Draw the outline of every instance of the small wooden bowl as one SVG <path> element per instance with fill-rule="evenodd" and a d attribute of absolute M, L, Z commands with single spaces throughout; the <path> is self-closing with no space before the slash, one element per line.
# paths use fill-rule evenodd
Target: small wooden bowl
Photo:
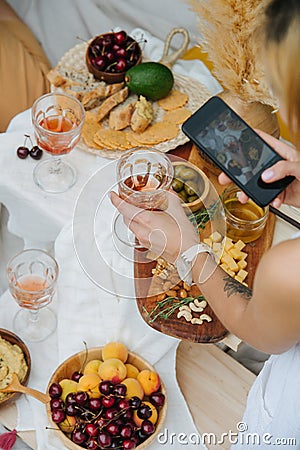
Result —
<path fill-rule="evenodd" d="M 90 360 L 97 359 L 102 359 L 102 347 L 95 347 L 95 348 L 88 349 L 87 355 L 85 350 L 75 354 L 70 357 L 61 364 L 58 367 L 51 377 L 46 391 L 49 392 L 49 388 L 52 383 L 60 381 L 65 378 L 70 379 L 74 371 L 78 371 L 82 370 L 83 365 L 87 364 Z M 163 407 L 159 410 L 158 419 L 156 423 L 156 430 L 148 439 L 136 447 L 136 449 L 141 450 L 145 449 L 149 444 L 155 440 L 161 428 L 166 416 L 167 406 L 167 399 L 165 387 L 161 381 L 161 392 L 165 395 L 166 399 Z M 51 415 L 50 403 L 47 403 L 46 406 L 48 417 L 54 428 L 58 430 L 58 435 L 68 449 L 73 450 L 82 450 L 82 447 L 72 442 L 65 433 L 61 431 L 57 424 L 52 422 Z M 126 362 L 132 364 L 137 367 L 140 371 L 144 369 L 148 369 L 155 372 L 155 368 L 152 366 L 145 360 L 138 355 L 132 352 L 128 352 L 128 358 Z"/>
<path fill-rule="evenodd" d="M 105 33 L 101 35 L 95 37 L 90 43 L 87 48 L 86 53 L 86 62 L 89 72 L 93 74 L 95 78 L 101 81 L 104 81 L 109 84 L 118 83 L 124 81 L 126 73 L 129 68 L 121 72 L 114 72 L 102 71 L 97 68 L 91 61 L 93 56 L 91 48 L 101 39 L 109 35 L 113 35 L 115 33 L 111 32 L 109 33 Z M 135 66 L 141 62 L 142 58 L 142 51 L 138 43 L 132 38 L 129 35 L 128 38 L 129 39 L 136 44 L 137 50 L 138 58 L 135 64 L 129 67 L 130 68 Z"/>
<path fill-rule="evenodd" d="M 10 331 L 5 329 L 0 328 L 0 336 L 5 340 L 13 345 L 20 347 L 24 355 L 27 365 L 27 371 L 24 379 L 22 382 L 23 385 L 27 385 L 31 369 L 31 359 L 29 351 L 26 345 L 17 335 Z M 15 401 L 16 399 L 20 397 L 21 393 L 9 393 L 7 397 L 4 400 L 0 401 L 0 408 L 10 403 Z"/>
<path fill-rule="evenodd" d="M 208 178 L 203 171 L 196 166 L 192 164 L 187 161 L 174 161 L 172 163 L 174 167 L 178 166 L 183 165 L 192 170 L 196 172 L 198 176 L 199 194 L 199 198 L 193 202 L 189 203 L 182 203 L 183 208 L 188 212 L 193 212 L 197 211 L 205 206 L 205 201 L 208 196 L 210 188 L 210 183 Z"/>

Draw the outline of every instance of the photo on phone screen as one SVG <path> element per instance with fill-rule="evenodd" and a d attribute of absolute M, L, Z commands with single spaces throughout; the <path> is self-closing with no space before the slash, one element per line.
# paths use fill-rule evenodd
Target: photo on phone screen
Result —
<path fill-rule="evenodd" d="M 257 133 L 251 128 L 222 100 L 218 97 L 212 97 L 182 125 L 182 130 L 198 148 L 199 148 L 250 197 L 261 206 L 265 206 L 271 202 L 293 179 L 293 177 L 289 177 L 274 183 L 264 183 L 261 178 L 261 174 L 266 168 L 271 166 L 282 159 L 267 143 L 263 141 Z"/>

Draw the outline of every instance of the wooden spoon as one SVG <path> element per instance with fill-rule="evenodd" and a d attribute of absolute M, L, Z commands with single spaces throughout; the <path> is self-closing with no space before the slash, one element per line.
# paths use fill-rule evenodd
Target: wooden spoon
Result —
<path fill-rule="evenodd" d="M 27 394 L 35 398 L 45 404 L 49 402 L 50 398 L 48 395 L 34 389 L 25 386 L 21 384 L 16 373 L 12 373 L 12 380 L 10 384 L 7 387 L 0 389 L 0 392 L 5 393 L 14 392 L 18 392 L 22 393 Z"/>

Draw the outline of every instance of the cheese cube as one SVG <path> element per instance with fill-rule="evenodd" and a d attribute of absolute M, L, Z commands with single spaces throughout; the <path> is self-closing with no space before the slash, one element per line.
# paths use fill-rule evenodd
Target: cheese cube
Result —
<path fill-rule="evenodd" d="M 227 264 L 230 270 L 236 272 L 240 269 L 239 268 L 237 264 L 234 260 L 229 254 L 225 253 L 226 254 L 223 254 L 221 258 L 221 262 Z"/>
<path fill-rule="evenodd" d="M 234 245 L 231 238 L 228 238 L 226 235 L 225 239 L 224 248 L 227 251 L 229 251 Z"/>
<path fill-rule="evenodd" d="M 222 250 L 222 246 L 221 243 L 217 242 L 213 242 L 212 248 L 214 250 L 212 251 L 219 252 Z"/>
<path fill-rule="evenodd" d="M 240 260 L 247 259 L 245 258 L 249 255 L 245 252 L 240 251 L 239 257 L 236 259 Z"/>
<path fill-rule="evenodd" d="M 242 259 L 242 253 L 244 253 L 234 247 L 229 250 L 229 254 L 235 259 L 239 260 Z"/>
<path fill-rule="evenodd" d="M 242 250 L 246 245 L 242 240 L 238 240 L 234 245 L 234 247 L 238 250 Z"/>
<path fill-rule="evenodd" d="M 241 283 L 243 283 L 243 282 L 242 278 L 241 278 L 236 275 L 234 278 L 236 280 Z"/>
<path fill-rule="evenodd" d="M 227 269 L 227 274 L 234 278 L 235 278 L 235 272 L 229 269 L 228 271 Z"/>
<path fill-rule="evenodd" d="M 214 232 L 210 235 L 211 240 L 214 242 L 220 242 L 222 241 L 222 237 L 220 233 L 216 231 Z"/>
<path fill-rule="evenodd" d="M 204 237 L 203 242 L 209 246 L 210 247 L 212 247 L 213 242 L 211 238 L 205 238 Z"/>
<path fill-rule="evenodd" d="M 248 272 L 242 269 L 240 270 L 239 270 L 236 276 L 240 278 L 242 282 L 243 281 L 244 281 L 248 274 Z"/>
<path fill-rule="evenodd" d="M 226 272 L 231 269 L 228 268 L 228 265 L 224 263 L 223 263 L 219 266 Z"/>
<path fill-rule="evenodd" d="M 239 261 L 238 260 L 237 264 L 240 269 L 245 269 L 246 266 L 247 268 L 247 261 L 246 263 L 245 259 L 243 259 Z"/>

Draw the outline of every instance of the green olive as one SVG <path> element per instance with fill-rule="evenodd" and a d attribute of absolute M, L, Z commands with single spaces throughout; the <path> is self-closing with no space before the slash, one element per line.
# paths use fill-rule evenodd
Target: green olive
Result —
<path fill-rule="evenodd" d="M 186 184 L 184 184 L 184 189 L 188 196 L 192 196 L 197 195 L 197 193 L 198 187 L 196 183 L 192 181 L 190 181 Z"/>
<path fill-rule="evenodd" d="M 180 173 L 180 178 L 184 180 L 196 180 L 198 175 L 197 174 L 194 170 L 186 167 L 183 167 Z"/>
<path fill-rule="evenodd" d="M 196 195 L 192 195 L 194 196 L 189 196 L 188 199 L 188 203 L 191 203 L 199 199 L 200 198 Z"/>
<path fill-rule="evenodd" d="M 174 167 L 174 171 L 175 177 L 183 178 L 181 176 L 181 174 L 182 169 L 186 168 L 185 167 L 184 165 L 175 165 Z"/>
<path fill-rule="evenodd" d="M 180 180 L 176 178 L 174 178 L 172 182 L 172 188 L 177 192 L 181 191 L 183 188 L 183 182 Z"/>
<path fill-rule="evenodd" d="M 178 195 L 183 202 L 186 203 L 187 203 L 188 196 L 187 195 L 185 191 L 183 190 L 181 190 L 178 194 Z"/>

